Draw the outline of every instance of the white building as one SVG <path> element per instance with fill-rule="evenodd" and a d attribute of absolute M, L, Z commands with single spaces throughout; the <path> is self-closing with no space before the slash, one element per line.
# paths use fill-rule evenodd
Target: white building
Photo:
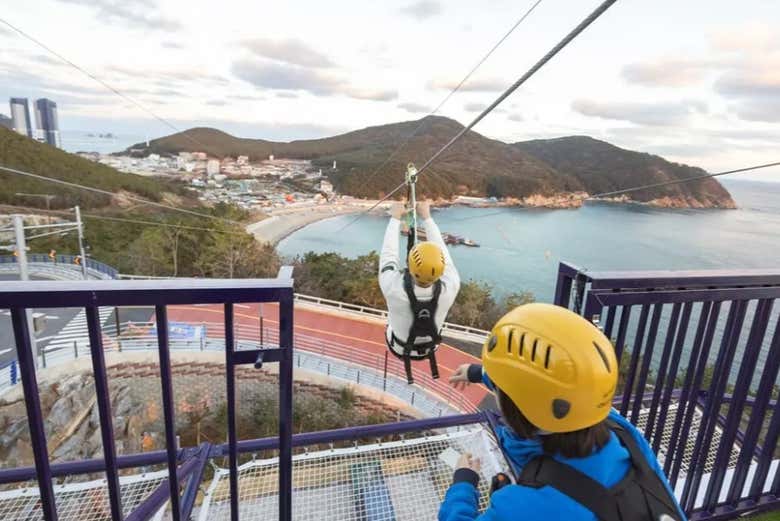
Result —
<path fill-rule="evenodd" d="M 220 172 L 220 161 L 215 159 L 211 159 L 207 161 L 206 167 L 206 171 L 207 175 L 212 176 L 218 175 Z"/>

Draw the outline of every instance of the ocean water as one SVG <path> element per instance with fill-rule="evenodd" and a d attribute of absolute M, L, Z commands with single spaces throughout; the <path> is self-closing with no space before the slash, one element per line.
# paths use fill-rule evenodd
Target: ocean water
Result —
<path fill-rule="evenodd" d="M 670 210 L 628 205 L 588 204 L 578 210 L 448 208 L 433 212 L 441 230 L 470 238 L 481 244 L 480 248 L 454 246 L 450 250 L 463 279 L 473 279 L 491 284 L 497 293 L 524 291 L 532 291 L 540 302 L 552 300 L 559 261 L 567 261 L 589 271 L 617 270 L 780 268 L 780 184 L 733 180 L 724 182 L 739 206 L 739 210 Z M 366 216 L 342 232 L 338 231 L 354 217 L 343 216 L 312 224 L 293 234 L 279 244 L 279 251 L 285 256 L 294 256 L 310 251 L 336 251 L 351 258 L 380 248 L 387 217 Z"/>
<path fill-rule="evenodd" d="M 61 133 L 62 147 L 65 151 L 73 153 L 80 152 L 97 152 L 103 154 L 108 154 L 121 151 L 135 144 L 148 139 L 143 136 L 127 134 L 115 134 L 110 138 L 104 138 L 98 137 L 101 132 L 93 132 L 70 130 L 63 130 Z"/>

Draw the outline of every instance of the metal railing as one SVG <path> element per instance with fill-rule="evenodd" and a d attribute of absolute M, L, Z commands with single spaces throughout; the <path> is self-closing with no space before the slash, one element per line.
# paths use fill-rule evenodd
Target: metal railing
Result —
<path fill-rule="evenodd" d="M 279 454 L 278 491 L 279 520 L 291 520 L 292 460 L 293 283 L 291 268 L 282 268 L 278 278 L 265 280 L 186 280 L 146 282 L 142 281 L 86 281 L 72 282 L 14 281 L 4 283 L 0 291 L 0 308 L 10 309 L 35 469 L 8 469 L 0 471 L 0 482 L 7 483 L 36 478 L 40 495 L 40 511 L 46 521 L 58 519 L 53 484 L 54 476 L 105 471 L 112 519 L 149 519 L 159 508 L 150 501 L 169 502 L 173 520 L 189 519 L 197 490 L 209 452 L 202 447 L 178 449 L 176 439 L 167 306 L 178 304 L 224 304 L 228 443 L 223 453 L 229 456 L 230 468 L 231 511 L 234 519 L 238 518 L 238 497 L 235 366 L 243 364 L 279 363 L 279 434 L 276 444 Z M 48 450 L 26 309 L 44 307 L 80 307 L 86 310 L 92 364 L 104 459 L 51 465 Z M 98 306 L 149 305 L 155 307 L 166 451 L 117 458 Z M 233 304 L 276 301 L 279 305 L 279 348 L 236 350 Z M 167 462 L 168 480 L 149 499 L 126 516 L 122 513 L 118 475 L 119 468 L 153 464 Z M 189 483 L 182 496 L 179 490 L 186 479 Z M 200 476 L 196 481 L 189 476 Z"/>
<path fill-rule="evenodd" d="M 476 412 L 478 407 L 461 393 L 456 391 L 442 379 L 433 379 L 428 371 L 413 367 L 414 385 L 407 385 L 402 361 L 384 351 L 383 355 L 376 355 L 355 347 L 303 334 L 294 334 L 295 362 L 297 367 L 313 370 L 337 378 L 372 387 L 394 395 L 429 416 L 441 415 L 446 412 Z M 122 322 L 118 331 L 114 322 L 102 328 L 102 340 L 105 352 L 157 351 L 156 322 Z M 202 334 L 192 339 L 168 338 L 171 352 L 188 351 L 224 351 L 225 345 L 224 326 L 222 322 L 200 322 L 188 323 L 201 328 Z M 235 324 L 235 339 L 238 349 L 257 349 L 279 346 L 279 329 L 264 326 L 262 336 L 258 327 L 245 324 Z M 85 337 L 68 344 L 40 350 L 39 367 L 49 368 L 90 354 L 89 339 Z M 0 394 L 20 383 L 16 359 L 0 365 Z M 177 324 L 186 323 L 177 319 Z"/>
<path fill-rule="evenodd" d="M 564 263 L 559 268 L 555 304 L 573 308 L 601 327 L 615 345 L 624 378 L 618 404 L 619 411 L 635 423 L 641 409 L 650 408 L 644 433 L 657 452 L 666 433 L 669 440 L 663 466 L 673 486 L 678 488 L 682 506 L 695 519 L 728 519 L 747 511 L 780 507 L 780 455 L 777 451 L 780 432 L 780 402 L 777 398 L 780 366 L 780 271 L 626 272 L 588 272 Z M 696 433 L 690 431 L 695 411 L 701 410 L 701 422 Z M 735 446 L 740 454 L 735 465 L 728 464 Z M 677 408 L 673 418 L 669 413 L 671 404 Z M 714 453 L 714 465 L 706 462 Z M 681 470 L 686 459 L 686 471 Z"/>
<path fill-rule="evenodd" d="M 68 276 L 73 272 L 79 280 L 81 277 L 81 267 L 75 263 L 76 256 L 72 255 L 56 255 L 53 259 L 45 254 L 28 254 L 27 258 L 29 267 L 34 271 L 37 269 L 43 269 L 53 274 L 60 273 L 64 273 L 66 278 L 70 279 L 75 277 Z M 108 279 L 116 279 L 119 275 L 118 271 L 114 268 L 108 265 L 90 258 L 85 261 L 87 269 L 94 278 Z M 0 269 L 12 269 L 12 265 L 17 264 L 17 259 L 12 255 L 0 256 Z"/>
<path fill-rule="evenodd" d="M 343 312 L 353 313 L 363 316 L 376 318 L 383 321 L 387 320 L 387 311 L 375 308 L 306 295 L 295 293 L 295 301 L 306 303 L 326 308 L 337 309 Z M 480 343 L 489 335 L 489 332 L 481 329 L 445 322 L 442 327 L 442 335 Z"/>

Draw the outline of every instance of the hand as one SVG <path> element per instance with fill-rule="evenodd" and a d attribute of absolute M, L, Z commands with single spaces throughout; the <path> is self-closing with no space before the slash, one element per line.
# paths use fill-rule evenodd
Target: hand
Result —
<path fill-rule="evenodd" d="M 479 473 L 481 466 L 481 462 L 478 458 L 474 458 L 471 453 L 463 453 L 460 457 L 457 463 L 456 470 L 462 468 L 467 468 Z"/>
<path fill-rule="evenodd" d="M 418 216 L 422 219 L 427 219 L 431 217 L 430 205 L 430 201 L 417 202 L 417 212 Z"/>
<path fill-rule="evenodd" d="M 406 211 L 404 203 L 400 202 L 394 202 L 391 208 L 391 216 L 397 220 L 401 220 Z"/>
<path fill-rule="evenodd" d="M 456 370 L 449 378 L 449 382 L 455 389 L 459 390 L 463 390 L 470 383 L 468 379 L 468 369 L 470 364 L 461 364 Z"/>

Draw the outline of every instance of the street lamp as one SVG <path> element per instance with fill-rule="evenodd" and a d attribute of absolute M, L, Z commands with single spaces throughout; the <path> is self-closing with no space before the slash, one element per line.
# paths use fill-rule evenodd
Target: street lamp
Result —
<path fill-rule="evenodd" d="M 46 194 L 41 194 L 19 193 L 18 192 L 14 195 L 18 196 L 33 197 L 44 198 L 46 202 L 47 216 L 47 223 L 51 223 L 51 215 L 47 212 L 50 212 L 50 204 L 51 200 L 57 197 L 56 195 Z"/>

